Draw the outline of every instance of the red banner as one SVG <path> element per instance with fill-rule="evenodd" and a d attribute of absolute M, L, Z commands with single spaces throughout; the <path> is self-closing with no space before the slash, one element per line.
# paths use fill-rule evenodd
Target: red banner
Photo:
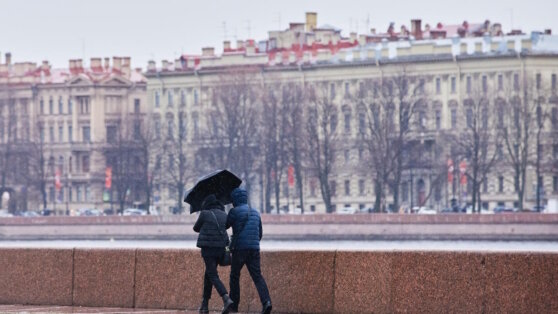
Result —
<path fill-rule="evenodd" d="M 62 186 L 61 183 L 61 179 L 60 170 L 56 170 L 55 177 L 55 189 L 59 192 Z"/>
<path fill-rule="evenodd" d="M 291 165 L 289 165 L 288 170 L 288 183 L 289 187 L 293 187 L 294 185 L 294 167 Z"/>
<path fill-rule="evenodd" d="M 451 183 L 453 182 L 453 178 L 454 168 L 453 160 L 451 158 L 447 160 L 448 174 L 448 182 Z"/>
<path fill-rule="evenodd" d="M 466 172 L 467 166 L 465 160 L 461 161 L 459 165 L 460 177 L 460 184 L 462 185 L 466 185 L 467 183 L 467 179 Z"/>
<path fill-rule="evenodd" d="M 111 167 L 107 167 L 105 173 L 105 187 L 106 189 L 110 189 L 112 184 L 112 169 Z"/>

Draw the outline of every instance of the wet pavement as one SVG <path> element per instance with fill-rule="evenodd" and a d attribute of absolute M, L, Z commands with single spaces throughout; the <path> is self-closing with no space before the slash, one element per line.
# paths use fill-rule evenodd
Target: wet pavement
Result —
<path fill-rule="evenodd" d="M 199 312 L 192 310 L 184 311 L 156 309 L 141 309 L 119 308 L 106 308 L 84 307 L 58 306 L 44 306 L 22 305 L 0 305 L 0 313 L 78 313 L 83 314 L 87 313 L 96 314 L 102 313 L 109 314 L 122 314 L 130 313 L 137 314 L 141 313 L 158 314 L 173 314 L 177 313 L 186 314 L 193 314 Z M 209 312 L 212 313 L 219 313 L 217 312 Z"/>

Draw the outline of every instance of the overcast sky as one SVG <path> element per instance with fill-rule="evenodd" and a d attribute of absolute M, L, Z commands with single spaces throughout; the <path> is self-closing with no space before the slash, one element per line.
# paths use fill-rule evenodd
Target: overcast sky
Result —
<path fill-rule="evenodd" d="M 173 60 L 182 53 L 198 54 L 203 46 L 214 46 L 220 52 L 224 38 L 231 40 L 251 38 L 259 40 L 267 38 L 267 30 L 286 29 L 289 22 L 304 22 L 306 11 L 318 12 L 318 25 L 330 24 L 342 29 L 345 36 L 351 31 L 363 32 L 373 27 L 381 31 L 387 30 L 389 22 L 395 22 L 397 30 L 402 23 L 409 25 L 410 19 L 419 18 L 433 26 L 437 23 L 456 24 L 466 20 L 470 22 L 481 22 L 488 19 L 494 22 L 501 22 L 507 32 L 512 27 L 529 31 L 551 28 L 558 33 L 558 0 L 463 0 L 459 1 L 429 0 L 410 1 L 387 0 L 382 1 L 370 0 L 205 0 L 192 1 L 180 0 L 159 0 L 155 1 L 139 0 L 0 0 L 0 43 L 1 61 L 4 62 L 4 52 L 11 52 L 13 62 L 30 61 L 39 63 L 47 59 L 57 67 L 67 67 L 68 59 L 113 56 L 132 56 L 132 66 L 145 68 L 148 60 L 153 59 L 159 64 L 162 59 Z"/>

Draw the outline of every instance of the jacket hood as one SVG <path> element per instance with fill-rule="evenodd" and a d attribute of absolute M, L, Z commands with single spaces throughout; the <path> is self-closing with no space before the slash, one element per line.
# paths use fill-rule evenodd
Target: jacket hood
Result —
<path fill-rule="evenodd" d="M 216 208 L 223 210 L 224 210 L 224 206 L 222 204 L 216 197 L 214 194 L 210 194 L 203 200 L 202 205 L 202 210 L 206 210 Z"/>
<path fill-rule="evenodd" d="M 241 188 L 237 188 L 233 190 L 231 194 L 232 201 L 234 206 L 238 206 L 243 204 L 247 204 L 248 200 L 248 196 L 247 191 Z"/>

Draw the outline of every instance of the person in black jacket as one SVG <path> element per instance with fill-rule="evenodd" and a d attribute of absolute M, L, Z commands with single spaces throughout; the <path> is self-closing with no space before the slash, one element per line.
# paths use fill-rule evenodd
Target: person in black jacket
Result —
<path fill-rule="evenodd" d="M 218 262 L 224 253 L 225 248 L 229 243 L 228 237 L 225 227 L 227 219 L 227 215 L 224 210 L 224 206 L 218 201 L 214 195 L 208 195 L 202 203 L 202 210 L 193 228 L 199 234 L 196 246 L 201 248 L 201 254 L 205 263 L 205 269 L 203 295 L 203 300 L 198 313 L 209 313 L 208 304 L 212 291 L 212 286 L 214 286 L 223 300 L 224 304 L 222 313 L 228 313 L 233 303 L 227 292 L 225 287 L 219 277 L 217 270 Z"/>
<path fill-rule="evenodd" d="M 230 294 L 234 304 L 231 311 L 237 312 L 240 299 L 240 288 L 239 283 L 241 268 L 246 265 L 258 292 L 262 306 L 262 313 L 267 314 L 271 313 L 272 307 L 271 301 L 267 285 L 261 273 L 260 264 L 260 243 L 263 233 L 261 218 L 259 212 L 248 205 L 248 198 L 247 193 L 244 189 L 238 188 L 231 192 L 234 208 L 230 210 L 227 219 L 226 228 L 232 227 L 233 231 L 233 239 L 231 245 L 232 259 L 230 279 Z"/>

